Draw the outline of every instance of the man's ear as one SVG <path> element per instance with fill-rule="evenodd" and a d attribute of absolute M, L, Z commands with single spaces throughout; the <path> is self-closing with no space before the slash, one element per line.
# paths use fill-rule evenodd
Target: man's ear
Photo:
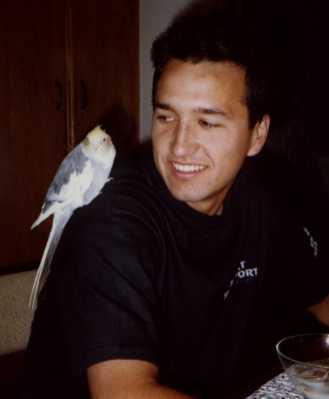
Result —
<path fill-rule="evenodd" d="M 251 134 L 250 147 L 247 156 L 253 156 L 259 153 L 263 147 L 265 143 L 267 138 L 270 125 L 270 116 L 266 114 L 266 115 L 263 116 L 262 120 L 257 122 L 253 128 Z"/>

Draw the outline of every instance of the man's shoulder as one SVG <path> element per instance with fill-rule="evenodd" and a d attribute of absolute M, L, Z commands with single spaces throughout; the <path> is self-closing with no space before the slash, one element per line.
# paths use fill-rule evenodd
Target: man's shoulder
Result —
<path fill-rule="evenodd" d="M 254 170 L 256 178 L 256 184 L 259 195 L 258 200 L 254 201 L 253 208 L 262 208 L 267 220 L 269 224 L 265 224 L 269 230 L 271 246 L 277 250 L 277 254 L 289 255 L 296 259 L 297 255 L 301 262 L 311 262 L 313 258 L 317 258 L 318 246 L 323 242 L 324 234 L 323 224 L 319 217 L 317 212 L 318 198 L 310 198 L 306 202 L 307 193 L 307 186 L 299 179 L 297 174 L 287 162 L 260 159 L 260 162 L 256 162 L 253 166 L 258 168 Z"/>
<path fill-rule="evenodd" d="M 148 152 L 144 154 L 136 153 L 129 159 L 116 161 L 113 167 L 109 181 L 105 185 L 98 196 L 89 204 L 76 210 L 70 221 L 70 228 L 76 236 L 84 235 L 84 231 L 88 236 L 93 229 L 98 229 L 101 225 L 107 232 L 115 226 L 144 226 L 156 220 L 160 223 L 163 216 L 161 199 L 156 188 L 156 182 L 154 179 L 154 168 L 155 168 L 151 154 Z"/>
<path fill-rule="evenodd" d="M 111 178 L 103 191 L 105 195 L 114 196 L 130 194 L 131 198 L 140 197 L 146 197 L 155 192 L 154 185 L 155 167 L 152 154 L 149 148 L 145 150 L 141 150 L 137 149 L 128 159 L 119 159 L 114 165 L 111 174 Z"/>

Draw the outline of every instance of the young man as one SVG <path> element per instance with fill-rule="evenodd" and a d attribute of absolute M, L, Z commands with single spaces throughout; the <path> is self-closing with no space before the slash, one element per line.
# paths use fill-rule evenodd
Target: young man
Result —
<path fill-rule="evenodd" d="M 147 154 L 128 165 L 115 165 L 112 181 L 92 204 L 77 211 L 67 227 L 57 253 L 52 272 L 40 297 L 28 350 L 24 398 L 86 397 L 118 399 L 139 398 L 165 399 L 222 397 L 263 368 L 273 357 L 275 341 L 292 332 L 301 332 L 293 321 L 307 309 L 320 321 L 328 326 L 328 287 L 320 240 L 305 226 L 301 213 L 289 209 L 275 189 L 258 174 L 256 156 L 265 144 L 270 125 L 269 89 L 263 72 L 241 43 L 241 32 L 237 36 L 222 18 L 215 5 L 203 14 L 190 12 L 177 19 L 153 45 L 154 77 L 154 111 L 152 131 L 153 155 Z"/>

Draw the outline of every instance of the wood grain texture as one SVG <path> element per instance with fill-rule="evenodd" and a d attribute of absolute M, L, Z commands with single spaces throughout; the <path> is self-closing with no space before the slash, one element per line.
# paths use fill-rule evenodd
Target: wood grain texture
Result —
<path fill-rule="evenodd" d="M 120 154 L 128 151 L 136 143 L 138 135 L 138 101 L 139 92 L 138 85 L 139 81 L 138 42 L 138 0 L 123 0 L 119 1 L 98 0 L 94 2 L 85 2 L 83 7 L 79 6 L 79 0 L 71 0 L 73 9 L 72 21 L 73 58 L 75 82 L 75 128 L 76 142 L 80 141 L 87 131 L 101 120 L 108 127 Z"/>
<path fill-rule="evenodd" d="M 64 82 L 64 52 L 63 7 L 60 0 L 49 0 L 45 2 L 34 0 L 28 2 L 13 0 L 1 3 L 0 26 L 0 73 L 1 85 L 0 108 L 1 112 L 0 125 L 0 167 L 1 187 L 0 191 L 1 237 L 0 267 L 19 263 L 23 264 L 39 258 L 46 238 L 47 226 L 43 226 L 34 233 L 30 233 L 30 226 L 40 209 L 45 193 L 59 162 L 66 152 L 65 121 L 65 103 L 59 99 Z"/>

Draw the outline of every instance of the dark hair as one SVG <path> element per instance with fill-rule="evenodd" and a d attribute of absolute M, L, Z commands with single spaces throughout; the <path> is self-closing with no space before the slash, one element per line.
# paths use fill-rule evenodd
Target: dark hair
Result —
<path fill-rule="evenodd" d="M 154 68 L 152 96 L 154 106 L 157 85 L 166 64 L 172 59 L 176 59 L 195 63 L 203 61 L 223 61 L 231 62 L 240 66 L 245 70 L 246 78 L 246 102 L 249 112 L 249 123 L 251 127 L 266 114 L 271 114 L 270 100 L 271 96 L 271 76 L 269 72 L 267 58 L 263 50 L 264 44 L 260 43 L 259 36 L 255 30 L 254 22 L 238 7 L 238 2 L 230 1 L 203 0 L 194 2 L 174 19 L 171 25 L 161 34 L 155 40 L 152 47 L 151 56 Z"/>

